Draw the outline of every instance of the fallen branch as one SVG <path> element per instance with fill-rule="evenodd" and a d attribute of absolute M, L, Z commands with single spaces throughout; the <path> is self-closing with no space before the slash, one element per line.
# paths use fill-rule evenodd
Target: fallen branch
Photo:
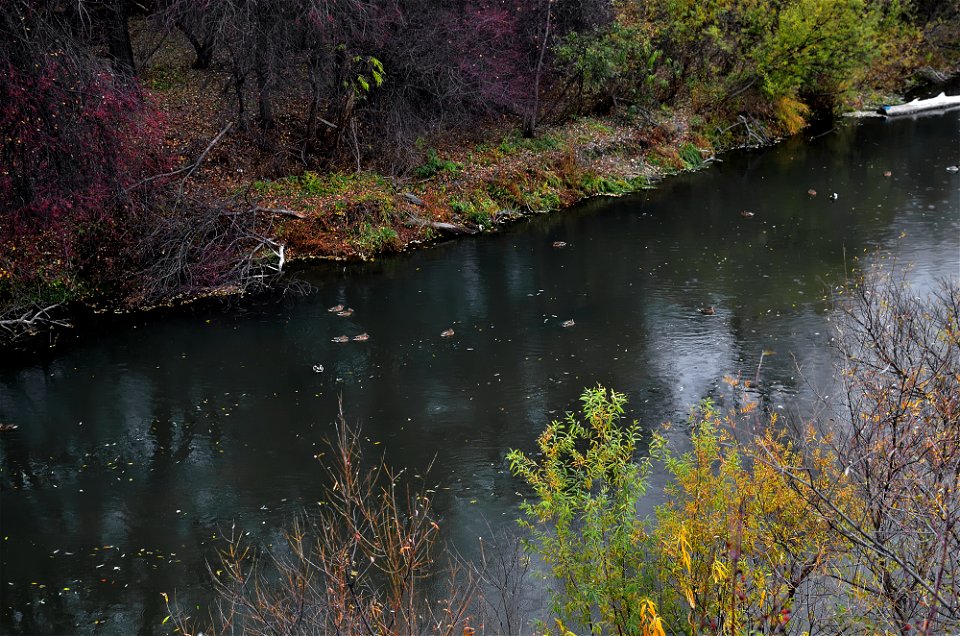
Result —
<path fill-rule="evenodd" d="M 228 122 L 208 145 L 190 169 L 184 178 L 184 180 L 190 178 L 203 162 L 209 152 L 230 129 L 233 125 L 233 122 Z"/>
<path fill-rule="evenodd" d="M 186 181 L 198 168 L 213 147 L 233 125 L 233 122 L 228 122 L 226 126 L 218 133 L 205 149 L 194 163 L 174 171 L 150 176 L 124 189 L 124 193 L 127 193 L 154 180 L 175 176 L 182 173 L 187 172 L 186 176 L 182 179 Z"/>
<path fill-rule="evenodd" d="M 427 220 L 410 214 L 409 219 L 414 224 L 423 227 L 429 227 L 440 231 L 458 235 L 468 234 L 472 235 L 478 232 L 464 226 L 451 223 L 433 221 Z"/>
<path fill-rule="evenodd" d="M 290 216 L 299 219 L 303 219 L 307 218 L 306 214 L 293 210 L 281 208 L 270 208 L 257 206 L 252 210 L 256 213 L 261 212 L 272 214 Z"/>
<path fill-rule="evenodd" d="M 12 340 L 24 334 L 31 333 L 41 326 L 48 327 L 72 327 L 71 323 L 64 319 L 57 319 L 50 316 L 50 312 L 60 306 L 63 303 L 56 303 L 45 307 L 13 308 L 8 311 L 7 315 L 24 312 L 14 317 L 0 319 L 0 328 L 8 333 Z"/>

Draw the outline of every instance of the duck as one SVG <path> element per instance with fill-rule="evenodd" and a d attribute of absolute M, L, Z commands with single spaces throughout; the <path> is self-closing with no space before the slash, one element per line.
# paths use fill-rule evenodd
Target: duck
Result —
<path fill-rule="evenodd" d="M 955 173 L 960 172 L 960 166 L 952 165 L 946 168 L 947 172 Z"/>
<path fill-rule="evenodd" d="M 337 313 L 342 312 L 345 308 L 344 304 L 339 304 L 332 307 L 328 308 L 328 312 L 333 313 Z"/>
<path fill-rule="evenodd" d="M 556 241 L 552 243 L 552 247 L 554 248 L 558 248 L 558 249 L 567 247 L 567 243 L 563 241 Z"/>
<path fill-rule="evenodd" d="M 817 194 L 816 190 L 812 189 L 809 189 L 807 192 L 808 195 L 812 197 L 815 197 Z"/>
<path fill-rule="evenodd" d="M 450 328 L 441 332 L 440 336 L 444 338 L 449 338 L 454 336 L 455 335 L 455 331 L 451 328 Z"/>
<path fill-rule="evenodd" d="M 565 321 L 561 323 L 561 326 L 565 328 L 571 327 L 575 325 L 575 321 L 571 319 Z"/>
<path fill-rule="evenodd" d="M 14 424 L 6 423 L 0 423 L 0 433 L 8 432 L 13 431 L 18 429 L 18 425 Z"/>
<path fill-rule="evenodd" d="M 353 337 L 353 341 L 361 342 L 369 340 L 370 336 L 366 333 L 362 333 Z"/>
<path fill-rule="evenodd" d="M 354 309 L 347 308 L 340 311 L 335 314 L 339 317 L 349 317 L 354 314 Z"/>
<path fill-rule="evenodd" d="M 332 337 L 332 342 L 339 343 L 345 343 L 350 341 L 350 338 L 346 335 L 340 335 L 333 338 Z"/>
<path fill-rule="evenodd" d="M 838 193 L 834 192 L 829 197 L 830 200 L 834 200 L 834 201 L 838 199 Z"/>
<path fill-rule="evenodd" d="M 745 210 L 740 212 L 740 215 L 745 218 L 752 218 L 756 215 L 754 213 L 750 211 Z"/>
<path fill-rule="evenodd" d="M 315 373 L 322 373 L 324 372 L 324 368 L 322 364 L 314 364 L 312 368 Z"/>
<path fill-rule="evenodd" d="M 715 315 L 716 312 L 714 306 L 706 306 L 698 309 L 699 313 L 703 315 Z"/>

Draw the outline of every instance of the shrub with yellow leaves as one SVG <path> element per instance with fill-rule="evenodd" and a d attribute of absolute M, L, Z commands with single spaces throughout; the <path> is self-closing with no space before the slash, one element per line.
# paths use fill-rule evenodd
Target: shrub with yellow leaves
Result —
<path fill-rule="evenodd" d="M 661 444 L 659 455 L 673 479 L 666 489 L 667 502 L 657 509 L 657 522 L 653 535 L 656 541 L 665 616 L 671 625 L 693 634 L 758 634 L 781 633 L 791 618 L 797 593 L 844 551 L 844 544 L 830 534 L 827 524 L 809 517 L 806 499 L 791 488 L 790 482 L 767 464 L 751 460 L 752 444 L 739 445 L 730 433 L 734 423 L 730 417 L 723 418 L 711 402 L 705 400 L 693 422 L 692 451 L 677 456 Z M 785 459 L 795 455 L 789 444 L 770 431 L 763 436 L 763 443 L 777 449 Z"/>

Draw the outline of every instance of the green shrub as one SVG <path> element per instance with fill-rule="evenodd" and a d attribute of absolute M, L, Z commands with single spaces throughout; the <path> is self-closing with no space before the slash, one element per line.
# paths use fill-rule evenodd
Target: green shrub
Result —
<path fill-rule="evenodd" d="M 870 3 L 865 0 L 796 0 L 786 4 L 779 14 L 776 25 L 750 54 L 756 66 L 756 73 L 762 79 L 764 92 L 769 98 L 794 97 L 804 94 L 835 94 L 848 88 L 858 72 L 867 67 L 879 47 L 880 29 L 883 13 L 879 3 Z"/>
<path fill-rule="evenodd" d="M 440 173 L 447 173 L 451 175 L 457 175 L 462 169 L 462 164 L 449 160 L 440 159 L 435 149 L 430 148 L 427 153 L 427 161 L 416 169 L 415 172 L 419 178 L 430 178 Z"/>
<path fill-rule="evenodd" d="M 619 100 L 631 102 L 642 101 L 649 102 L 653 88 L 657 85 L 657 70 L 661 64 L 662 52 L 653 46 L 643 26 L 637 22 L 631 22 L 626 11 L 621 11 L 617 19 L 608 27 L 587 32 L 571 32 L 554 47 L 558 65 L 565 74 L 577 80 L 579 89 L 578 98 L 589 105 L 598 104 L 612 105 Z"/>
<path fill-rule="evenodd" d="M 647 535 L 644 523 L 637 517 L 637 507 L 646 490 L 651 462 L 635 455 L 642 436 L 638 424 L 623 422 L 625 396 L 599 386 L 582 393 L 582 420 L 569 412 L 564 420 L 551 422 L 537 440 L 538 453 L 532 456 L 515 449 L 507 456 L 512 474 L 522 479 L 532 491 L 535 499 L 523 502 L 521 524 L 531 535 L 526 547 L 543 558 L 560 586 L 552 598 L 552 609 L 563 623 L 590 627 L 591 633 L 654 633 L 660 622 L 647 592 L 651 588 L 647 575 Z"/>

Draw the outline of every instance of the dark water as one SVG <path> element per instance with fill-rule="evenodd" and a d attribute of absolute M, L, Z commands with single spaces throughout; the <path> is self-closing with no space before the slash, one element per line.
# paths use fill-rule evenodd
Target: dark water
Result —
<path fill-rule="evenodd" d="M 960 114 L 954 113 L 899 121 L 862 120 L 814 140 L 797 139 L 766 150 L 732 154 L 708 170 L 671 179 L 654 191 L 620 200 L 595 200 L 572 210 L 516 227 L 502 235 L 469 240 L 364 266 L 322 267 L 307 273 L 318 293 L 261 308 L 145 319 L 74 346 L 39 364 L 0 369 L 0 420 L 19 424 L 19 430 L 0 436 L 0 633 L 155 633 L 165 615 L 160 592 L 203 599 L 204 559 L 212 557 L 220 531 L 234 522 L 270 543 L 295 513 L 320 498 L 322 440 L 330 434 L 340 395 L 348 417 L 394 466 L 420 471 L 435 458 L 431 479 L 443 485 L 437 500 L 447 541 L 469 554 L 479 536 L 516 518 L 517 488 L 502 459 L 510 447 L 530 448 L 546 420 L 574 406 L 582 387 L 601 383 L 629 394 L 633 415 L 649 426 L 680 419 L 703 397 L 726 398 L 723 375 L 755 374 L 764 351 L 759 393 L 765 408 L 792 413 L 810 398 L 810 384 L 830 383 L 831 355 L 826 288 L 841 281 L 855 259 L 883 247 L 911 266 L 919 284 L 960 276 L 960 176 L 944 169 L 960 162 Z M 334 344 L 331 337 L 369 332 L 369 342 Z M 325 309 L 342 302 L 356 309 L 351 318 L 338 318 Z M 717 307 L 715 317 L 697 313 L 705 304 Z M 439 337 L 449 327 L 457 332 L 450 340 Z"/>

